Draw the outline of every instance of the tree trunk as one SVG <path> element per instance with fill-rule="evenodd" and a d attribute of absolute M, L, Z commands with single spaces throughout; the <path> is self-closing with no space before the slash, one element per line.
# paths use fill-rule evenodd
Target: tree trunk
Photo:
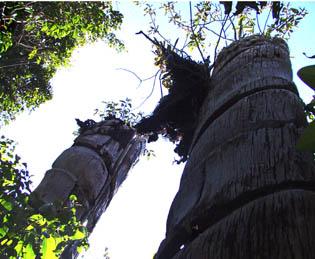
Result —
<path fill-rule="evenodd" d="M 211 79 L 212 86 L 202 107 L 189 158 L 183 173 L 179 189 L 173 202 L 168 216 L 166 237 L 160 246 L 154 259 L 177 259 L 181 258 L 206 259 L 224 258 L 228 259 L 279 258 L 315 258 L 315 168 L 312 153 L 296 151 L 296 143 L 303 129 L 307 125 L 303 105 L 292 79 L 292 74 L 288 48 L 283 40 L 253 36 L 231 44 L 221 52 L 216 62 Z"/>
<path fill-rule="evenodd" d="M 32 194 L 32 198 L 33 204 L 49 204 L 57 201 L 66 204 L 70 194 L 75 194 L 82 207 L 77 209 L 77 217 L 82 222 L 87 221 L 87 228 L 90 234 L 102 214 L 106 209 L 118 188 L 125 179 L 129 170 L 135 163 L 140 154 L 144 144 L 143 140 L 139 137 L 135 135 L 135 130 L 125 125 L 119 120 L 107 120 L 96 124 L 79 135 L 75 140 L 73 146 L 63 152 L 54 162 L 51 169 L 47 171 L 43 180 Z M 77 257 L 76 247 L 77 243 L 75 242 L 66 248 L 61 257 L 67 259 Z"/>

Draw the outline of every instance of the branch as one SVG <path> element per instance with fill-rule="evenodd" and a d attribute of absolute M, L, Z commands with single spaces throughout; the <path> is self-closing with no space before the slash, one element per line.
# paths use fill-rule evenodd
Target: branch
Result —
<path fill-rule="evenodd" d="M 225 19 L 224 20 L 224 21 L 221 28 L 218 41 L 217 41 L 214 52 L 214 61 L 216 60 L 217 54 L 217 49 L 220 42 L 220 39 L 223 37 L 221 36 L 224 29 L 224 27 L 228 19 L 229 15 L 230 14 L 227 14 Z"/>
<path fill-rule="evenodd" d="M 118 68 L 115 70 L 122 70 L 128 72 L 132 74 L 139 80 L 139 84 L 138 87 L 145 81 L 152 79 L 155 75 L 154 73 L 154 75 L 144 79 L 140 78 L 136 73 L 130 70 L 123 68 Z"/>
<path fill-rule="evenodd" d="M 233 21 L 232 18 L 234 18 L 234 15 L 230 16 L 229 15 L 229 20 L 233 28 L 234 35 L 234 39 L 236 42 L 237 38 L 237 32 L 236 34 L 237 31 Z"/>
<path fill-rule="evenodd" d="M 25 48 L 29 50 L 33 50 L 33 47 L 22 43 L 20 42 L 18 42 L 17 45 L 20 45 Z"/>
<path fill-rule="evenodd" d="M 265 32 L 265 30 L 270 16 L 271 12 L 271 7 L 270 7 L 267 18 L 266 19 L 263 30 L 263 35 Z"/>
<path fill-rule="evenodd" d="M 209 31 L 215 35 L 222 38 L 223 39 L 231 41 L 235 41 L 233 40 L 235 39 L 227 38 L 225 34 L 224 38 L 221 34 L 221 37 L 220 34 L 209 28 L 205 27 L 205 29 Z"/>
<path fill-rule="evenodd" d="M 162 73 L 160 73 L 159 78 L 160 85 L 159 83 L 160 87 L 160 89 L 161 99 L 163 96 L 163 92 L 162 79 Z"/>
<path fill-rule="evenodd" d="M 157 76 L 160 71 L 160 69 L 159 69 L 154 76 L 154 79 L 153 86 L 150 93 L 149 94 L 140 104 L 141 105 L 139 105 L 133 109 L 137 109 L 143 105 L 148 99 L 149 98 L 150 98 L 153 93 L 153 91 L 155 87 Z"/>
<path fill-rule="evenodd" d="M 38 64 L 35 62 L 22 62 L 24 63 L 20 63 L 8 65 L 0 66 L 1 70 L 3 68 L 15 67 L 24 65 L 33 64 Z"/>
<path fill-rule="evenodd" d="M 143 105 L 151 96 L 155 87 L 156 81 L 157 76 L 160 71 L 160 69 L 158 69 L 156 73 L 153 75 L 147 78 L 143 79 L 134 72 L 130 70 L 123 68 L 118 68 L 115 70 L 122 70 L 130 73 L 136 77 L 139 81 L 139 83 L 138 87 L 145 81 L 149 80 L 153 78 L 154 78 L 153 86 L 149 95 L 141 102 L 142 103 L 133 109 L 137 109 Z M 162 86 L 160 85 L 161 98 L 163 95 Z M 160 80 L 161 78 L 161 72 L 159 78 Z"/>
<path fill-rule="evenodd" d="M 206 62 L 206 59 L 205 59 L 203 54 L 201 50 L 198 42 L 195 37 L 194 38 L 195 33 L 193 25 L 192 16 L 192 10 L 191 1 L 189 1 L 190 13 L 190 22 L 191 30 L 193 35 L 193 39 L 194 39 L 197 46 L 199 52 L 204 63 Z"/>
<path fill-rule="evenodd" d="M 137 32 L 136 35 L 142 34 L 143 36 L 149 40 L 152 44 L 157 45 L 158 45 L 158 43 L 156 39 L 153 40 L 146 34 L 141 30 L 142 31 Z"/>
<path fill-rule="evenodd" d="M 180 28 L 184 29 L 184 30 L 188 31 L 190 30 L 190 26 L 185 24 L 186 23 L 179 20 L 173 19 L 173 20 L 169 20 L 171 21 Z M 168 10 L 171 16 L 170 15 L 170 19 L 172 19 L 172 17 L 173 17 L 177 14 L 175 10 L 172 8 L 171 8 Z"/>
<path fill-rule="evenodd" d="M 149 16 L 150 14 L 151 24 L 152 24 L 154 29 L 154 33 L 156 33 L 166 42 L 170 45 L 171 45 L 170 41 L 163 36 L 160 32 L 157 25 L 156 26 L 155 19 L 154 20 L 153 16 L 150 12 Z"/>
<path fill-rule="evenodd" d="M 257 12 L 256 14 L 256 18 L 258 27 L 260 34 L 262 34 L 262 32 L 259 21 L 259 16 Z"/>
<path fill-rule="evenodd" d="M 36 2 L 35 1 L 33 2 L 29 2 L 25 4 L 25 6 L 16 8 L 11 11 L 10 14 L 11 15 L 12 15 L 16 12 L 21 10 L 25 10 L 25 7 L 27 7 L 32 5 Z"/>

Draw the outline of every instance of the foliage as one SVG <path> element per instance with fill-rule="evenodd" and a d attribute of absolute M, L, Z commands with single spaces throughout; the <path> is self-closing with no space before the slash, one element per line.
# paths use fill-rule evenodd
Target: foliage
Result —
<path fill-rule="evenodd" d="M 311 88 L 315 91 L 315 65 L 310 65 L 312 66 L 307 66 L 300 69 L 297 73 L 301 80 Z"/>
<path fill-rule="evenodd" d="M 290 3 L 280 4 L 274 4 L 280 2 L 232 2 L 221 2 L 221 3 L 210 1 L 178 3 L 172 1 L 170 2 L 164 2 L 158 5 L 150 3 L 140 2 L 135 3 L 143 8 L 145 15 L 149 16 L 149 25 L 148 34 L 165 41 L 170 46 L 176 47 L 176 44 L 172 44 L 172 40 L 166 37 L 166 33 L 161 32 L 158 24 L 157 17 L 167 17 L 169 23 L 174 25 L 179 31 L 179 33 L 184 33 L 185 37 L 176 41 L 178 50 L 191 53 L 196 49 L 199 53 L 203 62 L 210 58 L 214 61 L 219 49 L 236 40 L 255 34 L 265 35 L 269 37 L 279 37 L 287 39 L 303 18 L 307 13 L 304 8 L 293 8 Z M 190 11 L 183 14 L 179 9 L 183 7 L 184 4 Z M 273 17 L 272 22 L 270 19 L 271 12 Z M 210 55 L 213 50 L 215 55 Z M 235 13 L 231 11 L 235 9 Z"/>
<path fill-rule="evenodd" d="M 0 254 L 6 258 L 34 258 L 39 255 L 43 258 L 57 258 L 67 244 L 74 240 L 80 240 L 80 249 L 87 247 L 86 232 L 85 228 L 77 220 L 75 215 L 76 207 L 76 197 L 72 196 L 70 199 L 70 203 L 66 206 L 58 204 L 43 204 L 37 209 L 30 205 L 30 185 L 31 183 L 29 173 L 26 164 L 21 162 L 19 157 L 14 153 L 15 145 L 12 140 L 7 139 L 2 136 L 0 142 L 0 223 Z"/>
<path fill-rule="evenodd" d="M 95 115 L 96 114 L 103 120 L 114 118 L 120 119 L 121 120 L 127 125 L 133 127 L 143 116 L 142 112 L 136 113 L 135 114 L 132 110 L 132 106 L 131 99 L 129 98 L 124 99 L 126 100 L 119 100 L 119 102 L 111 101 L 103 101 L 104 108 L 100 109 L 96 109 L 95 111 Z"/>
<path fill-rule="evenodd" d="M 302 135 L 298 141 L 297 146 L 298 149 L 304 151 L 310 151 L 314 153 L 315 153 L 315 121 L 312 121 L 305 130 Z"/>
<path fill-rule="evenodd" d="M 308 104 L 306 106 L 306 112 L 308 117 L 311 121 L 311 122 L 305 130 L 299 140 L 297 144 L 297 148 L 303 151 L 311 151 L 315 153 L 315 96 L 313 96 L 313 100 Z M 311 88 L 315 91 L 315 65 L 310 65 L 312 66 L 307 66 L 300 69 L 297 73 L 301 80 Z M 308 58 L 315 58 L 315 56 L 312 56 Z"/>
<path fill-rule="evenodd" d="M 289 2 L 288 2 L 282 6 L 281 10 L 279 10 L 279 19 L 275 22 L 267 26 L 266 35 L 269 36 L 280 37 L 286 39 L 288 39 L 295 28 L 299 25 L 300 21 L 304 18 L 307 13 L 307 11 L 303 8 L 293 8 Z"/>
<path fill-rule="evenodd" d="M 52 90 L 49 81 L 55 73 L 57 68 L 68 64 L 71 55 L 74 49 L 86 43 L 94 42 L 98 39 L 104 39 L 110 45 L 122 50 L 123 44 L 115 36 L 113 31 L 120 28 L 123 16 L 118 11 L 114 11 L 110 2 L 0 2 L 0 111 L 0 122 L 9 122 L 17 113 L 26 109 L 33 109 L 52 97 Z"/>

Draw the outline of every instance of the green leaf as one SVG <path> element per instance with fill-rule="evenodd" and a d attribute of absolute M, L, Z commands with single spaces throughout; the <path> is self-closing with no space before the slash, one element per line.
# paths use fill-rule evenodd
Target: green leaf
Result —
<path fill-rule="evenodd" d="M 71 194 L 69 198 L 69 200 L 74 202 L 78 200 L 76 196 L 77 195 Z"/>
<path fill-rule="evenodd" d="M 310 87 L 314 90 L 315 90 L 315 65 L 310 65 L 312 66 L 307 66 L 300 69 L 297 73 L 301 80 Z"/>
<path fill-rule="evenodd" d="M 79 230 L 77 230 L 73 236 L 73 239 L 76 240 L 83 239 L 85 237 L 85 233 Z"/>
<path fill-rule="evenodd" d="M 25 249 L 23 259 L 35 259 L 36 256 L 34 252 L 33 248 L 31 244 L 28 244 Z"/>
<path fill-rule="evenodd" d="M 0 202 L 1 204 L 6 210 L 11 211 L 13 207 L 12 203 L 5 200 L 1 200 Z"/>
<path fill-rule="evenodd" d="M 79 254 L 83 252 L 84 248 L 82 246 L 78 246 L 76 249 Z"/>
<path fill-rule="evenodd" d="M 41 259 L 57 259 L 56 255 L 55 255 L 54 251 L 56 247 L 56 243 L 54 239 L 55 238 L 50 237 L 48 238 L 44 238 L 43 242 L 42 243 L 42 250 L 41 248 L 42 255 Z"/>
<path fill-rule="evenodd" d="M 30 219 L 31 220 L 36 222 L 40 222 L 45 219 L 43 217 L 41 214 L 35 214 L 31 216 Z"/>
<path fill-rule="evenodd" d="M 37 53 L 38 52 L 37 48 L 34 48 L 29 54 L 28 59 L 30 59 L 30 60 L 34 58 L 34 57 Z"/>
<path fill-rule="evenodd" d="M 298 150 L 303 151 L 308 151 L 315 152 L 315 121 L 311 122 L 307 128 L 306 128 L 298 141 L 297 146 L 296 146 Z"/>
<path fill-rule="evenodd" d="M 15 251 L 19 254 L 20 254 L 23 248 L 24 242 L 22 241 L 18 241 L 17 245 L 14 247 Z"/>
<path fill-rule="evenodd" d="M 4 237 L 7 232 L 7 228 L 6 230 L 3 226 L 1 229 L 0 227 L 0 238 Z"/>
<path fill-rule="evenodd" d="M 30 231 L 34 229 L 34 226 L 30 225 L 28 225 L 25 229 L 26 231 Z"/>

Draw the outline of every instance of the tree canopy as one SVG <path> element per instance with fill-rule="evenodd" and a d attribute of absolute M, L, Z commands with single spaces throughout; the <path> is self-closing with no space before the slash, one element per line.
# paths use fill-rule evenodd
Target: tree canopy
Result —
<path fill-rule="evenodd" d="M 74 49 L 87 43 L 102 39 L 108 42 L 109 45 L 121 50 L 124 44 L 115 37 L 114 31 L 120 28 L 124 16 L 113 9 L 110 2 L 0 2 L 0 9 L 0 122 L 7 122 L 15 117 L 18 112 L 28 109 L 32 110 L 47 100 L 51 99 L 53 92 L 49 81 L 54 75 L 59 66 L 67 65 Z"/>

